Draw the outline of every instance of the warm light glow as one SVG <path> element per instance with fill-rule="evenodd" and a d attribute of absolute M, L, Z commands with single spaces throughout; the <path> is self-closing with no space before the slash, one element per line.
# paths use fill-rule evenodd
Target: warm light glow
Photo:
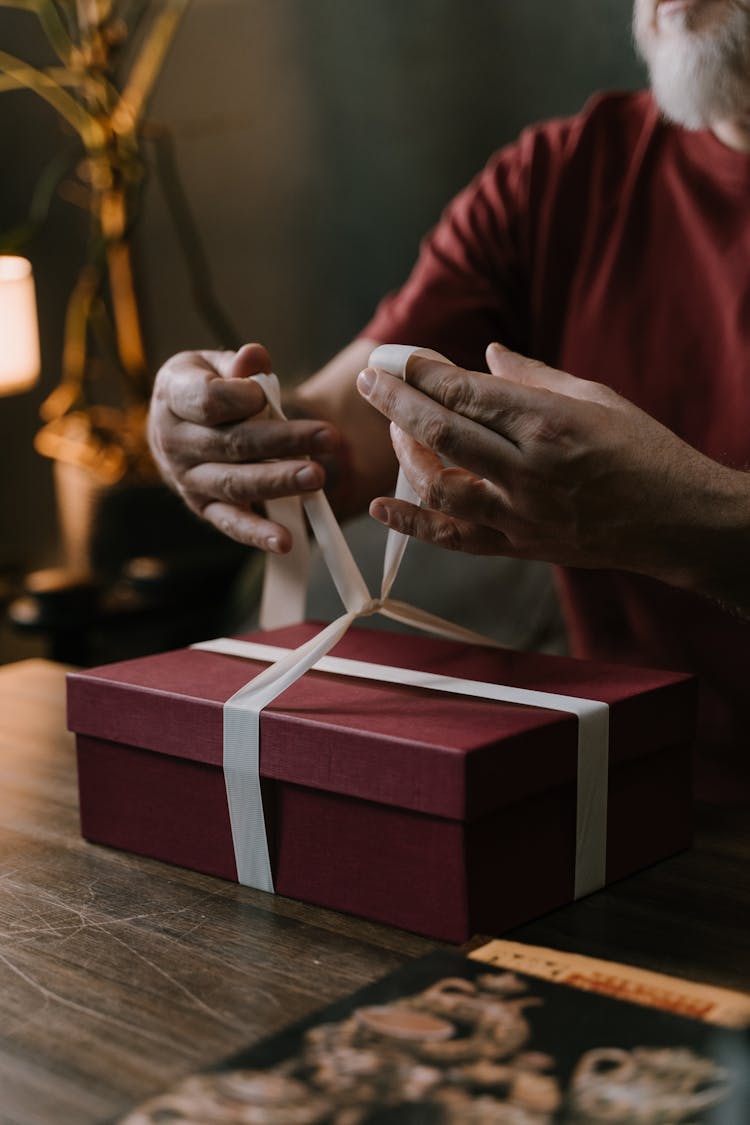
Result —
<path fill-rule="evenodd" d="M 37 381 L 40 371 L 40 356 L 35 291 L 30 261 L 20 257 L 0 255 L 0 396 L 27 390 Z"/>

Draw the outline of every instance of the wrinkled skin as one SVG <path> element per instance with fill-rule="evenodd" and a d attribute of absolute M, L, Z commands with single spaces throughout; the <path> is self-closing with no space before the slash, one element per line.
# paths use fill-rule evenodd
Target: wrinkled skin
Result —
<path fill-rule="evenodd" d="M 453 550 L 539 559 L 580 567 L 620 568 L 650 575 L 677 586 L 701 591 L 744 605 L 750 534 L 746 512 L 750 510 L 750 478 L 711 461 L 645 413 L 602 384 L 578 379 L 492 344 L 487 354 L 490 373 L 470 372 L 423 358 L 410 359 L 407 384 L 383 371 L 368 369 L 357 379 L 360 393 L 390 420 L 394 452 L 424 507 L 382 496 L 373 501 L 369 511 L 379 521 L 405 533 Z"/>
<path fill-rule="evenodd" d="M 163 476 L 195 512 L 230 537 L 251 546 L 278 553 L 285 553 L 292 543 L 287 530 L 253 510 L 252 505 L 264 499 L 319 489 L 326 482 L 323 466 L 310 458 L 332 452 L 341 443 L 337 430 L 323 422 L 303 419 L 283 422 L 266 418 L 264 392 L 247 376 L 271 370 L 271 357 L 262 345 L 250 344 L 235 352 L 182 352 L 168 361 L 157 375 L 149 417 L 149 435 L 152 451 Z"/>

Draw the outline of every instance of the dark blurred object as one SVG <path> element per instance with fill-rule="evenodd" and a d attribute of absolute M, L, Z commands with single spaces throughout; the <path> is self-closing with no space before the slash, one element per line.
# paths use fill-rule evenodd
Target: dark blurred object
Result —
<path fill-rule="evenodd" d="M 8 617 L 16 629 L 45 636 L 50 659 L 80 665 L 104 663 L 179 647 L 230 630 L 236 609 L 234 593 L 242 573 L 253 556 L 247 549 L 224 537 L 191 514 L 180 499 L 161 484 L 120 485 L 102 491 L 92 516 L 89 570 L 59 567 L 29 573 L 19 583 L 20 593 L 8 604 Z"/>
<path fill-rule="evenodd" d="M 22 580 L 22 574 L 21 569 L 17 562 L 0 557 L 0 608 L 4 607 L 8 602 L 18 594 Z"/>

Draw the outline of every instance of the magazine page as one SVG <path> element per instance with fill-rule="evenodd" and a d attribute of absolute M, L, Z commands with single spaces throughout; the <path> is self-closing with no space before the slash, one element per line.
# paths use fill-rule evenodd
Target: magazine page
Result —
<path fill-rule="evenodd" d="M 746 1032 L 516 972 L 457 954 L 439 952 L 417 961 L 205 1073 L 191 1077 L 122 1118 L 121 1125 L 318 1125 L 378 1125 L 383 1122 L 435 1125 L 593 1125 L 598 1122 L 625 1125 L 739 1125 L 750 1120 L 750 1051 Z"/>

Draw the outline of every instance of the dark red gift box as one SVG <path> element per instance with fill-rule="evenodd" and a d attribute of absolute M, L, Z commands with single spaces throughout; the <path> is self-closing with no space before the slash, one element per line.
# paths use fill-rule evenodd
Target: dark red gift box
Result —
<path fill-rule="evenodd" d="M 452 941 L 463 941 L 474 933 L 498 933 L 573 899 L 576 821 L 577 718 L 571 714 L 310 672 L 262 712 L 260 771 L 274 885 L 278 893 Z M 75 673 L 68 676 L 68 719 L 77 736 L 82 833 L 88 839 L 230 879 L 237 877 L 223 773 L 223 703 L 267 665 L 233 656 L 185 649 Z M 694 724 L 695 686 L 690 677 L 672 673 L 463 645 L 425 637 L 352 629 L 335 648 L 332 655 L 598 700 L 611 704 L 607 854 L 608 883 L 689 845 L 691 831 L 690 746 Z M 245 639 L 294 648 L 316 632 L 317 626 L 303 625 L 256 634 Z"/>

